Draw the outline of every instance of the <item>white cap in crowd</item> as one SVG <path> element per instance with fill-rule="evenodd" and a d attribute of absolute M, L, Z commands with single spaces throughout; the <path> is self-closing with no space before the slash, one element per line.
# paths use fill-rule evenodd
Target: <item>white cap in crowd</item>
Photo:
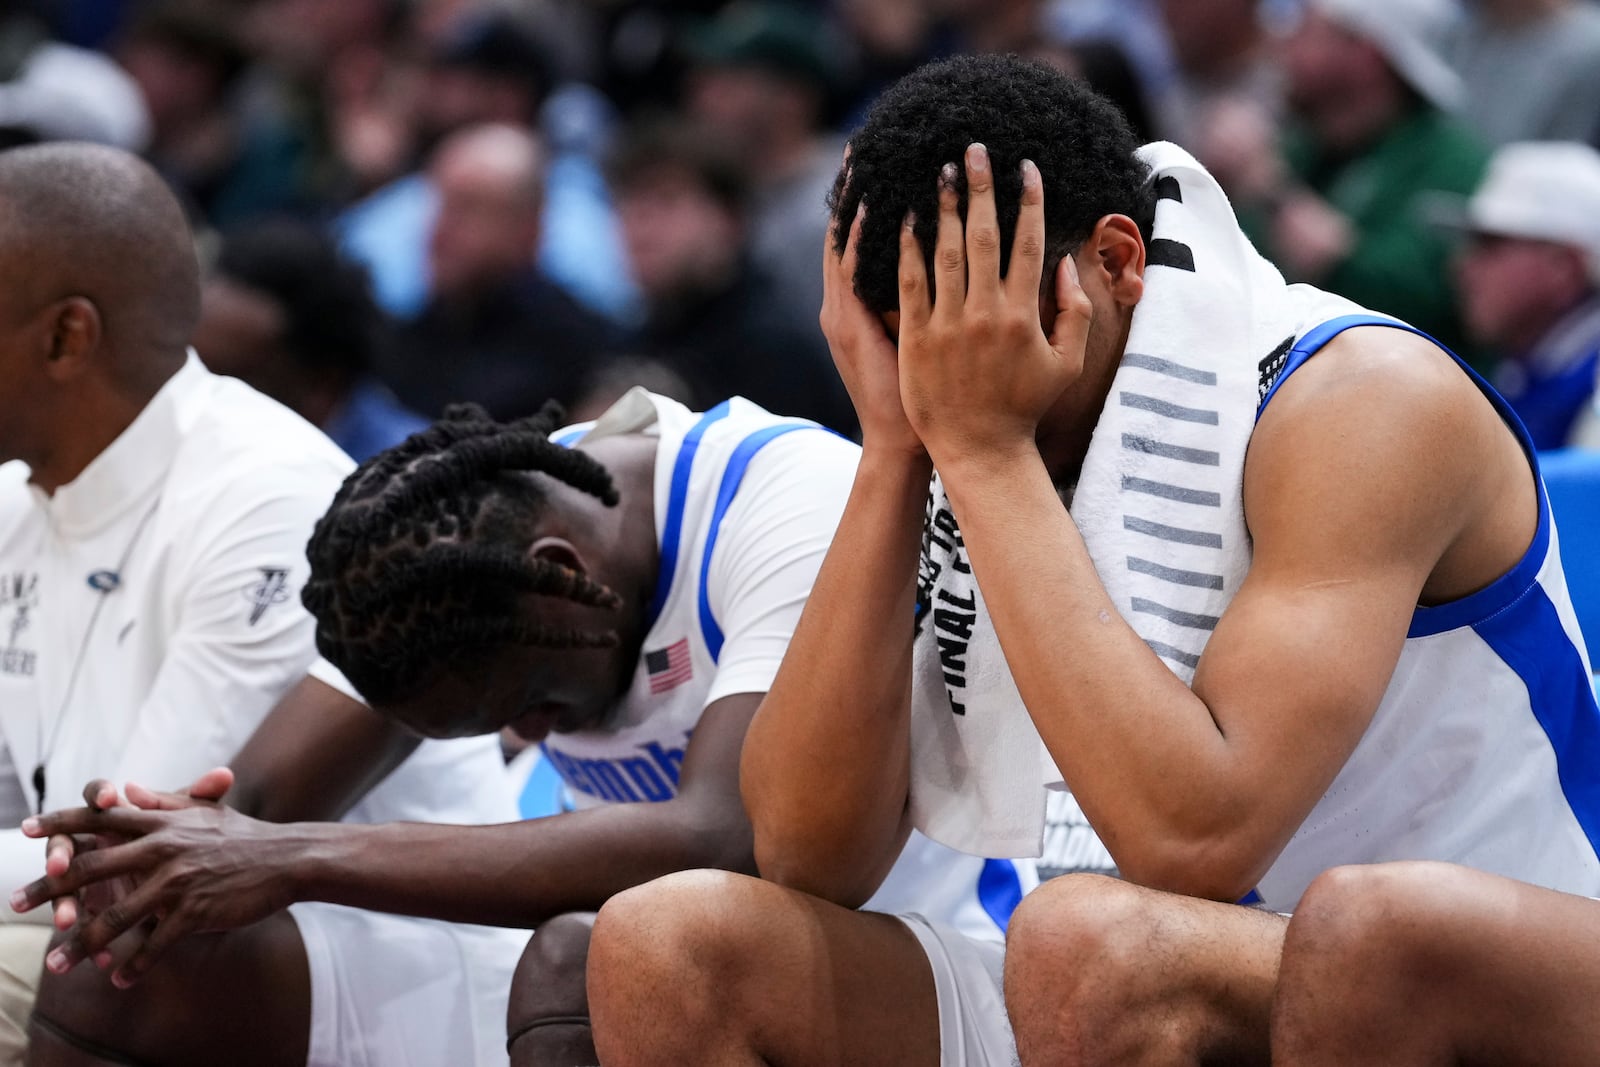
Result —
<path fill-rule="evenodd" d="M 1492 156 L 1485 178 L 1466 205 L 1458 224 L 1478 233 L 1543 240 L 1576 247 L 1586 254 L 1592 277 L 1600 284 L 1600 151 L 1578 142 L 1522 142 L 1503 146 Z"/>
<path fill-rule="evenodd" d="M 1381 51 L 1396 74 L 1433 105 L 1447 112 L 1459 106 L 1464 91 L 1461 79 L 1439 52 L 1440 41 L 1459 11 L 1450 0 L 1311 0 L 1311 5 L 1317 12 L 1370 42 Z"/>

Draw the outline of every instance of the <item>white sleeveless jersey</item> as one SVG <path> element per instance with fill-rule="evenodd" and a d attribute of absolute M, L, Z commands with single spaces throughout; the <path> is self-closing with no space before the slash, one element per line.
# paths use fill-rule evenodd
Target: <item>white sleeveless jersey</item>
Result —
<path fill-rule="evenodd" d="M 1462 600 L 1416 611 L 1395 672 L 1368 729 L 1340 773 L 1248 900 L 1289 911 L 1315 875 L 1334 865 L 1399 860 L 1445 860 L 1571 893 L 1600 896 L 1600 714 L 1591 684 L 1590 664 L 1562 574 L 1556 531 L 1541 481 L 1537 534 L 1522 560 L 1498 581 Z M 1261 404 L 1263 410 L 1283 381 L 1338 333 L 1353 326 L 1380 325 L 1409 329 L 1392 320 L 1364 315 L 1333 319 L 1303 336 Z M 1526 431 L 1502 399 L 1463 364 L 1519 437 L 1537 476 L 1537 459 Z"/>
<path fill-rule="evenodd" d="M 586 436 L 642 433 L 660 437 L 654 486 L 661 566 L 638 668 L 611 729 L 549 735 L 541 754 L 561 778 L 572 806 L 582 809 L 610 803 L 664 801 L 674 797 L 687 744 L 705 707 L 728 695 L 766 692 L 777 671 L 846 503 L 859 457 L 858 447 L 811 422 L 777 417 L 738 397 L 701 415 L 669 400 L 635 388 L 594 423 L 563 429 L 552 439 L 569 445 Z M 913 912 L 982 938 L 999 939 L 1015 903 L 1036 883 L 1031 863 L 968 857 L 915 834 L 868 909 L 898 913 Z"/>

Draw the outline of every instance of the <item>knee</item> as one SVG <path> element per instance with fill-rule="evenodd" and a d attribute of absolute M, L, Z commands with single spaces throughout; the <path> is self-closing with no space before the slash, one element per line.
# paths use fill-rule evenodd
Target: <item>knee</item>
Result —
<path fill-rule="evenodd" d="M 1155 894 L 1114 879 L 1093 875 L 1068 875 L 1053 879 L 1023 899 L 1008 927 L 1004 985 L 1007 1008 L 1024 1062 L 1097 1062 L 1093 1049 L 1122 1047 L 1116 1032 L 1124 1022 L 1131 1022 L 1128 1005 L 1139 1001 L 1129 986 L 1150 972 Z"/>
<path fill-rule="evenodd" d="M 556 916 L 540 925 L 528 943 L 513 977 L 508 1008 L 508 1026 L 514 1032 L 529 1022 L 542 1018 L 582 1016 L 588 1014 L 585 990 L 587 961 L 594 918 L 593 913 L 569 913 Z"/>
<path fill-rule="evenodd" d="M 753 879 L 720 871 L 705 870 L 676 873 L 621 893 L 606 903 L 595 920 L 589 953 L 590 993 L 597 998 L 620 986 L 657 984 L 661 994 L 683 995 L 691 991 L 680 979 L 692 961 L 693 973 L 711 978 L 725 977 L 730 969 L 738 966 L 746 939 L 741 930 L 742 910 L 736 902 Z"/>
<path fill-rule="evenodd" d="M 672 1034 L 687 1036 L 726 1023 L 721 1006 L 745 966 L 751 966 L 760 949 L 743 903 L 765 883 L 723 871 L 692 871 L 670 875 L 610 898 L 595 920 L 587 961 L 587 991 L 596 1042 L 604 1058 L 633 1062 L 633 1052 L 647 1047 L 670 1063 Z"/>
<path fill-rule="evenodd" d="M 1066 875 L 1049 881 L 1021 901 L 1008 926 L 1006 971 L 1008 988 L 1015 979 L 1021 993 L 1049 996 L 1072 991 L 1090 992 L 1105 985 L 1091 975 L 1105 975 L 1148 965 L 1148 931 L 1153 922 L 1151 893 L 1118 880 L 1096 875 Z"/>
<path fill-rule="evenodd" d="M 1409 862 L 1333 868 L 1316 877 L 1303 896 L 1288 927 L 1282 966 L 1292 973 L 1309 966 L 1330 973 L 1363 973 L 1369 983 L 1383 974 L 1388 982 L 1401 982 L 1428 973 L 1437 978 L 1451 969 L 1441 957 L 1457 943 L 1451 932 L 1467 922 L 1476 906 L 1475 872 L 1441 863 Z"/>

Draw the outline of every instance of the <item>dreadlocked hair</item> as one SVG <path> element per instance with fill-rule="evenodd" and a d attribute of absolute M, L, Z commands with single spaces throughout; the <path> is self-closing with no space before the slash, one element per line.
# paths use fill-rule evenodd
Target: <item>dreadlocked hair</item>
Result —
<path fill-rule="evenodd" d="M 898 308 L 899 234 L 907 212 L 915 213 L 914 232 L 931 270 L 938 220 L 938 176 L 944 163 L 958 164 L 956 187 L 963 220 L 966 212 L 966 178 L 960 164 L 969 143 L 984 142 L 990 157 L 1001 242 L 1001 271 L 1008 262 L 1020 205 L 1022 159 L 1034 160 L 1043 180 L 1047 264 L 1083 242 L 1103 215 L 1128 214 L 1149 240 L 1156 199 L 1147 166 L 1134 155 L 1140 145 L 1120 110 L 1080 82 L 1044 64 L 1006 55 L 957 56 L 923 66 L 894 84 L 874 104 L 861 128 L 851 137 L 849 161 L 839 173 L 827 202 L 836 226 L 834 251 L 842 253 L 859 206 L 866 205 L 857 250 L 854 290 L 870 310 L 881 313 Z"/>
<path fill-rule="evenodd" d="M 616 593 L 568 567 L 526 555 L 533 523 L 546 504 L 545 493 L 523 472 L 541 472 L 615 507 L 619 497 L 609 472 L 588 454 L 552 443 L 547 435 L 562 422 L 563 410 L 552 401 L 537 414 L 503 425 L 476 404 L 451 405 L 437 423 L 365 462 L 348 477 L 313 532 L 307 548 L 311 571 L 301 599 L 315 618 L 317 647 L 372 704 L 404 699 L 444 667 L 473 661 L 507 644 L 563 648 L 610 647 L 619 641 L 615 629 L 587 630 L 528 622 L 521 599 L 534 594 L 615 610 L 622 603 Z"/>

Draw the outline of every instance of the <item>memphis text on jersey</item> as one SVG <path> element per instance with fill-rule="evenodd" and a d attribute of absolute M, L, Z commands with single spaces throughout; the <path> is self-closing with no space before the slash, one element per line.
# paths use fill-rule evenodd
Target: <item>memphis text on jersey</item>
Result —
<path fill-rule="evenodd" d="M 14 572 L 0 577 L 0 641 L 4 642 L 0 652 L 0 674 L 28 677 L 35 675 L 37 657 L 36 652 L 24 646 L 31 643 L 25 635 L 32 625 L 34 612 L 38 606 L 38 573 Z"/>
<path fill-rule="evenodd" d="M 564 753 L 547 742 L 541 748 L 569 789 L 609 802 L 665 801 L 675 797 L 689 733 L 685 732 L 685 747 L 667 747 L 655 741 L 635 746 L 639 755 L 614 759 L 577 757 Z"/>

